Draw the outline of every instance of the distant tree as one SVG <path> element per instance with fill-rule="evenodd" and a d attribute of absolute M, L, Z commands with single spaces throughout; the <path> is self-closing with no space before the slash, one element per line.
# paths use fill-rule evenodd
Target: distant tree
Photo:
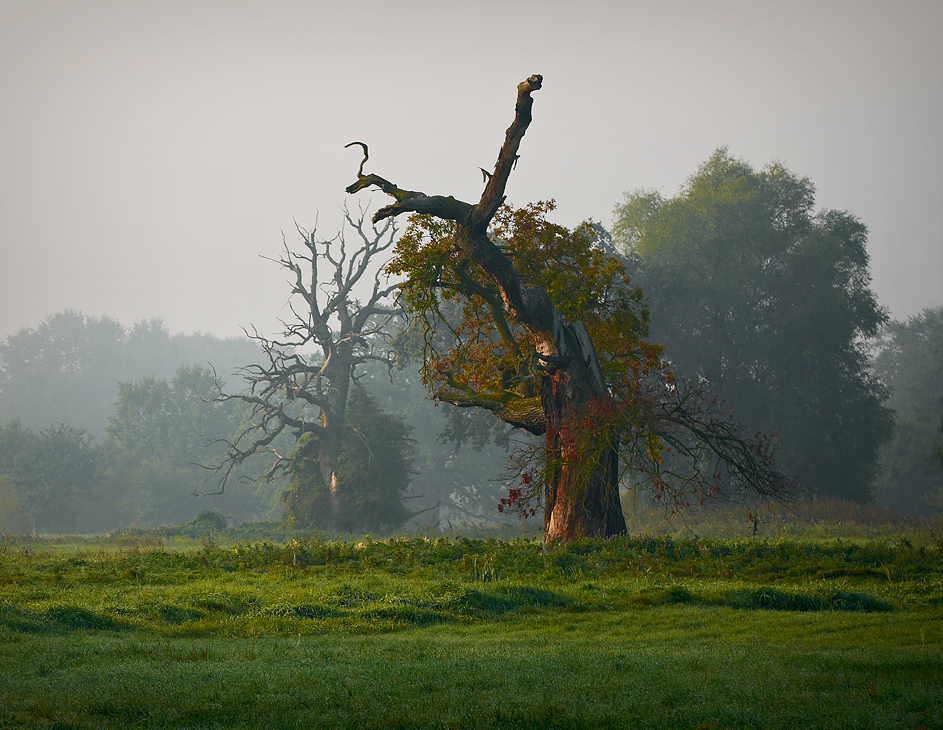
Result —
<path fill-rule="evenodd" d="M 0 534 L 14 534 L 27 533 L 31 529 L 26 516 L 22 508 L 18 489 L 8 474 L 0 474 Z"/>
<path fill-rule="evenodd" d="M 233 435 L 242 419 L 235 402 L 215 402 L 206 398 L 215 393 L 216 379 L 208 366 L 181 366 L 171 380 L 149 377 L 119 384 L 115 411 L 109 422 L 105 447 L 107 468 L 101 498 L 103 505 L 96 528 L 100 531 L 134 523 L 141 526 L 183 523 L 207 505 L 205 500 L 196 501 L 192 498 L 204 486 L 205 472 L 199 465 L 223 456 L 219 441 Z M 240 484 L 224 499 L 213 504 L 238 520 L 257 518 L 267 511 L 266 498 Z"/>
<path fill-rule="evenodd" d="M 2 493 L 2 514 L 0 518 L 4 525 L 3 532 L 31 532 L 36 525 L 28 512 L 26 492 L 29 488 L 29 481 L 33 475 L 30 468 L 34 460 L 40 456 L 40 452 L 37 435 L 22 425 L 17 419 L 5 426 L 0 427 L 0 493 Z"/>
<path fill-rule="evenodd" d="M 411 515 L 402 502 L 410 486 L 413 445 L 409 437 L 409 429 L 403 418 L 383 409 L 363 388 L 355 387 L 350 394 L 346 410 L 346 417 L 336 461 L 338 473 L 342 474 L 345 485 L 345 508 L 339 516 L 332 508 L 330 491 L 321 474 L 319 449 L 316 441 L 305 435 L 300 441 L 290 463 L 291 485 L 282 495 L 288 524 L 305 529 L 318 528 L 345 531 L 372 531 L 400 527 Z"/>
<path fill-rule="evenodd" d="M 665 346 L 665 355 L 676 372 L 690 378 L 706 378 L 750 430 L 779 433 L 783 443 L 781 457 L 784 468 L 799 475 L 802 485 L 814 494 L 863 501 L 871 498 L 879 447 L 889 436 L 893 425 L 883 386 L 869 372 L 868 348 L 887 319 L 870 288 L 865 226 L 850 214 L 827 210 L 814 215 L 814 187 L 807 178 L 799 178 L 777 163 L 758 172 L 722 148 L 703 164 L 673 199 L 645 191 L 627 194 L 624 203 L 616 208 L 614 238 L 626 256 L 630 273 L 649 298 L 652 337 Z"/>
<path fill-rule="evenodd" d="M 398 312 L 387 300 L 396 286 L 381 284 L 380 257 L 392 247 L 396 232 L 391 223 L 370 228 L 362 214 L 356 221 L 345 209 L 347 228 L 356 239 L 352 246 L 344 231 L 330 240 L 319 240 L 314 232 L 298 227 L 304 249 L 297 253 L 286 244 L 278 264 L 289 273 L 291 320 L 282 322 L 284 329 L 279 339 L 270 339 L 256 332 L 250 337 L 262 347 L 263 361 L 240 370 L 250 387 L 244 392 L 232 394 L 220 390 L 217 402 L 236 401 L 248 407 L 243 424 L 234 437 L 226 440 L 226 455 L 211 468 L 219 475 L 219 491 L 223 490 L 233 473 L 251 457 L 262 453 L 270 458 L 268 469 L 259 479 L 270 480 L 290 468 L 292 454 L 278 448 L 277 439 L 289 433 L 293 441 L 306 437 L 304 457 L 316 460 L 322 482 L 327 485 L 332 523 L 347 524 L 348 495 L 354 484 L 347 481 L 340 462 L 345 430 L 348 397 L 358 366 L 368 362 L 393 363 L 386 347 L 388 325 Z"/>
<path fill-rule="evenodd" d="M 179 365 L 213 362 L 221 372 L 228 372 L 255 355 L 255 347 L 241 339 L 224 339 L 202 334 L 171 334 L 160 319 L 142 320 L 128 328 L 110 317 L 95 318 L 72 310 L 52 314 L 35 328 L 23 328 L 0 342 L 0 424 L 17 419 L 32 429 L 41 429 L 62 421 L 83 428 L 98 439 L 104 438 L 109 418 L 113 412 L 117 384 L 147 377 L 170 379 Z"/>
<path fill-rule="evenodd" d="M 122 349 L 128 333 L 119 322 L 107 317 L 95 318 L 70 310 L 49 316 L 35 329 L 23 328 L 0 343 L 0 423 L 18 419 L 27 426 L 39 429 L 58 422 L 69 422 L 102 433 L 113 403 L 116 384 L 120 378 L 123 364 Z"/>
<path fill-rule="evenodd" d="M 54 533 L 76 532 L 78 515 L 88 500 L 92 498 L 101 478 L 101 455 L 91 436 L 85 431 L 66 424 L 57 424 L 36 433 L 15 421 L 4 427 L 0 427 L 0 475 L 6 476 L 6 487 L 15 499 L 23 519 L 32 531 Z"/>
<path fill-rule="evenodd" d="M 110 419 L 107 431 L 111 450 L 120 451 L 136 459 L 146 459 L 173 452 L 181 464 L 195 464 L 206 458 L 205 448 L 210 438 L 231 435 L 240 420 L 233 404 L 205 400 L 205 396 L 214 394 L 217 379 L 207 366 L 179 366 L 172 380 L 150 377 L 136 381 L 119 383 L 115 411 Z"/>
<path fill-rule="evenodd" d="M 886 329 L 881 348 L 875 362 L 875 374 L 888 385 L 891 395 L 888 404 L 895 412 L 896 426 L 893 437 L 882 450 L 877 495 L 881 502 L 887 506 L 904 512 L 926 515 L 943 511 L 943 432 L 943 307 L 927 308 L 906 322 L 891 322 Z"/>
<path fill-rule="evenodd" d="M 536 511 L 540 499 L 544 510 L 545 538 L 568 540 L 590 535 L 615 534 L 625 530 L 618 486 L 620 454 L 650 475 L 655 490 L 671 490 L 663 472 L 661 450 L 669 448 L 687 455 L 693 476 L 683 483 L 705 496 L 721 484 L 780 495 L 789 486 L 770 462 L 769 442 L 747 439 L 692 388 L 678 387 L 667 374 L 660 379 L 659 347 L 645 344 L 646 320 L 639 291 L 628 285 L 621 264 L 596 246 L 591 224 L 572 232 L 545 220 L 550 203 L 515 210 L 504 206 L 506 185 L 532 117 L 533 93 L 542 87 L 542 77 L 536 74 L 518 85 L 515 115 L 479 202 L 473 205 L 451 197 L 406 190 L 377 175 L 362 173 L 368 158 L 366 144 L 358 175 L 348 194 L 375 186 L 396 200 L 374 214 L 374 223 L 403 214 L 414 214 L 389 270 L 405 277 L 402 293 L 405 306 L 434 333 L 441 301 L 458 297 L 463 303 L 463 320 L 454 331 L 456 345 L 441 353 L 432 336 L 426 338 L 423 374 L 436 399 L 462 407 L 482 408 L 509 424 L 543 438 L 534 470 L 523 465 L 520 485 L 508 493 L 506 504 Z M 691 495 L 675 491 L 680 503 Z"/>

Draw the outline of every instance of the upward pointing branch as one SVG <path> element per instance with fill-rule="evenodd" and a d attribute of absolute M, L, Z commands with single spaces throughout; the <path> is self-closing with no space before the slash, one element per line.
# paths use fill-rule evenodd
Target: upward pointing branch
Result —
<path fill-rule="evenodd" d="M 516 162 L 521 141 L 532 119 L 532 92 L 540 89 L 542 85 L 542 75 L 535 74 L 519 84 L 514 120 L 506 132 L 506 139 L 501 149 L 493 171 L 488 180 L 486 187 L 476 208 L 473 226 L 486 230 L 493 217 L 506 198 L 504 194 L 509 176 Z"/>
<path fill-rule="evenodd" d="M 347 146 L 360 145 L 364 150 L 364 158 L 358 173 L 358 180 L 346 189 L 350 195 L 374 184 L 397 201 L 379 210 L 374 217 L 374 221 L 408 212 L 417 212 L 456 222 L 455 243 L 469 260 L 481 268 L 496 284 L 507 309 L 525 326 L 532 329 L 548 330 L 552 327 L 554 307 L 543 291 L 525 292 L 521 279 L 512 262 L 488 237 L 488 228 L 494 216 L 504 201 L 507 182 L 517 160 L 519 147 L 532 119 L 532 93 L 542 87 L 543 76 L 535 74 L 519 84 L 514 119 L 508 129 L 492 174 L 486 174 L 486 184 L 479 203 L 474 206 L 449 196 L 428 196 L 420 192 L 405 190 L 378 175 L 362 173 L 368 157 L 367 146 L 361 142 L 353 142 Z"/>
<path fill-rule="evenodd" d="M 353 141 L 344 147 L 359 145 L 364 150 L 364 157 L 359 168 L 357 181 L 345 189 L 349 195 L 374 185 L 387 194 L 394 198 L 396 202 L 377 211 L 373 218 L 374 223 L 389 217 L 410 212 L 434 215 L 439 218 L 453 221 L 470 229 L 473 235 L 485 233 L 493 217 L 505 199 L 504 193 L 509 176 L 518 157 L 517 153 L 522 139 L 532 119 L 532 92 L 540 89 L 542 85 L 542 76 L 536 73 L 518 85 L 518 95 L 514 120 L 506 132 L 506 139 L 500 151 L 493 173 L 487 177 L 487 184 L 478 205 L 474 206 L 450 196 L 429 196 L 422 192 L 406 190 L 376 174 L 364 174 L 363 168 L 369 157 L 367 144 Z"/>

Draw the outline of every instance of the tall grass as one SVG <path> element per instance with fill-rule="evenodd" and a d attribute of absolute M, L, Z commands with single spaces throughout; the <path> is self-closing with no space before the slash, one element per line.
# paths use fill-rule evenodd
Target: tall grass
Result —
<path fill-rule="evenodd" d="M 812 500 L 793 505 L 765 504 L 744 505 L 707 503 L 702 507 L 692 507 L 676 515 L 666 514 L 664 506 L 650 504 L 641 499 L 627 502 L 630 508 L 626 514 L 629 534 L 668 534 L 678 536 L 705 536 L 721 538 L 756 537 L 787 537 L 816 540 L 827 539 L 892 539 L 904 536 L 911 540 L 926 543 L 934 541 L 934 535 L 943 534 L 943 515 L 927 518 L 901 514 L 881 506 L 837 500 Z"/>

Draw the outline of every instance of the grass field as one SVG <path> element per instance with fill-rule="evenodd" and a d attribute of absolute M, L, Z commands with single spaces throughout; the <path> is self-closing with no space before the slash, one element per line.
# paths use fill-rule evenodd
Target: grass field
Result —
<path fill-rule="evenodd" d="M 546 548 L 531 540 L 401 538 L 381 541 L 328 541 L 315 537 L 278 544 L 261 542 L 169 541 L 152 536 L 86 540 L 3 538 L 0 547 L 0 728 L 584 728 L 943 728 L 943 563 L 939 541 L 930 535 L 882 540 L 725 539 L 645 537 L 591 540 Z"/>

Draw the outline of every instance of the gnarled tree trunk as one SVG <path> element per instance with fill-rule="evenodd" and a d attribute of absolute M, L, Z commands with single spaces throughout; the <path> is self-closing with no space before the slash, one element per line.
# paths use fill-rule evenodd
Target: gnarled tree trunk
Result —
<path fill-rule="evenodd" d="M 566 424 L 580 424 L 586 417 L 591 399 L 604 399 L 606 395 L 596 354 L 588 338 L 578 338 L 582 348 L 562 359 L 561 366 L 553 370 L 542 383 L 542 402 L 547 425 L 545 434 L 547 459 L 556 465 L 544 486 L 544 512 L 545 540 L 571 540 L 583 536 L 609 536 L 625 532 L 626 528 L 618 486 L 618 453 L 616 445 L 584 444 L 583 450 L 567 453 L 573 448 L 566 440 Z"/>

